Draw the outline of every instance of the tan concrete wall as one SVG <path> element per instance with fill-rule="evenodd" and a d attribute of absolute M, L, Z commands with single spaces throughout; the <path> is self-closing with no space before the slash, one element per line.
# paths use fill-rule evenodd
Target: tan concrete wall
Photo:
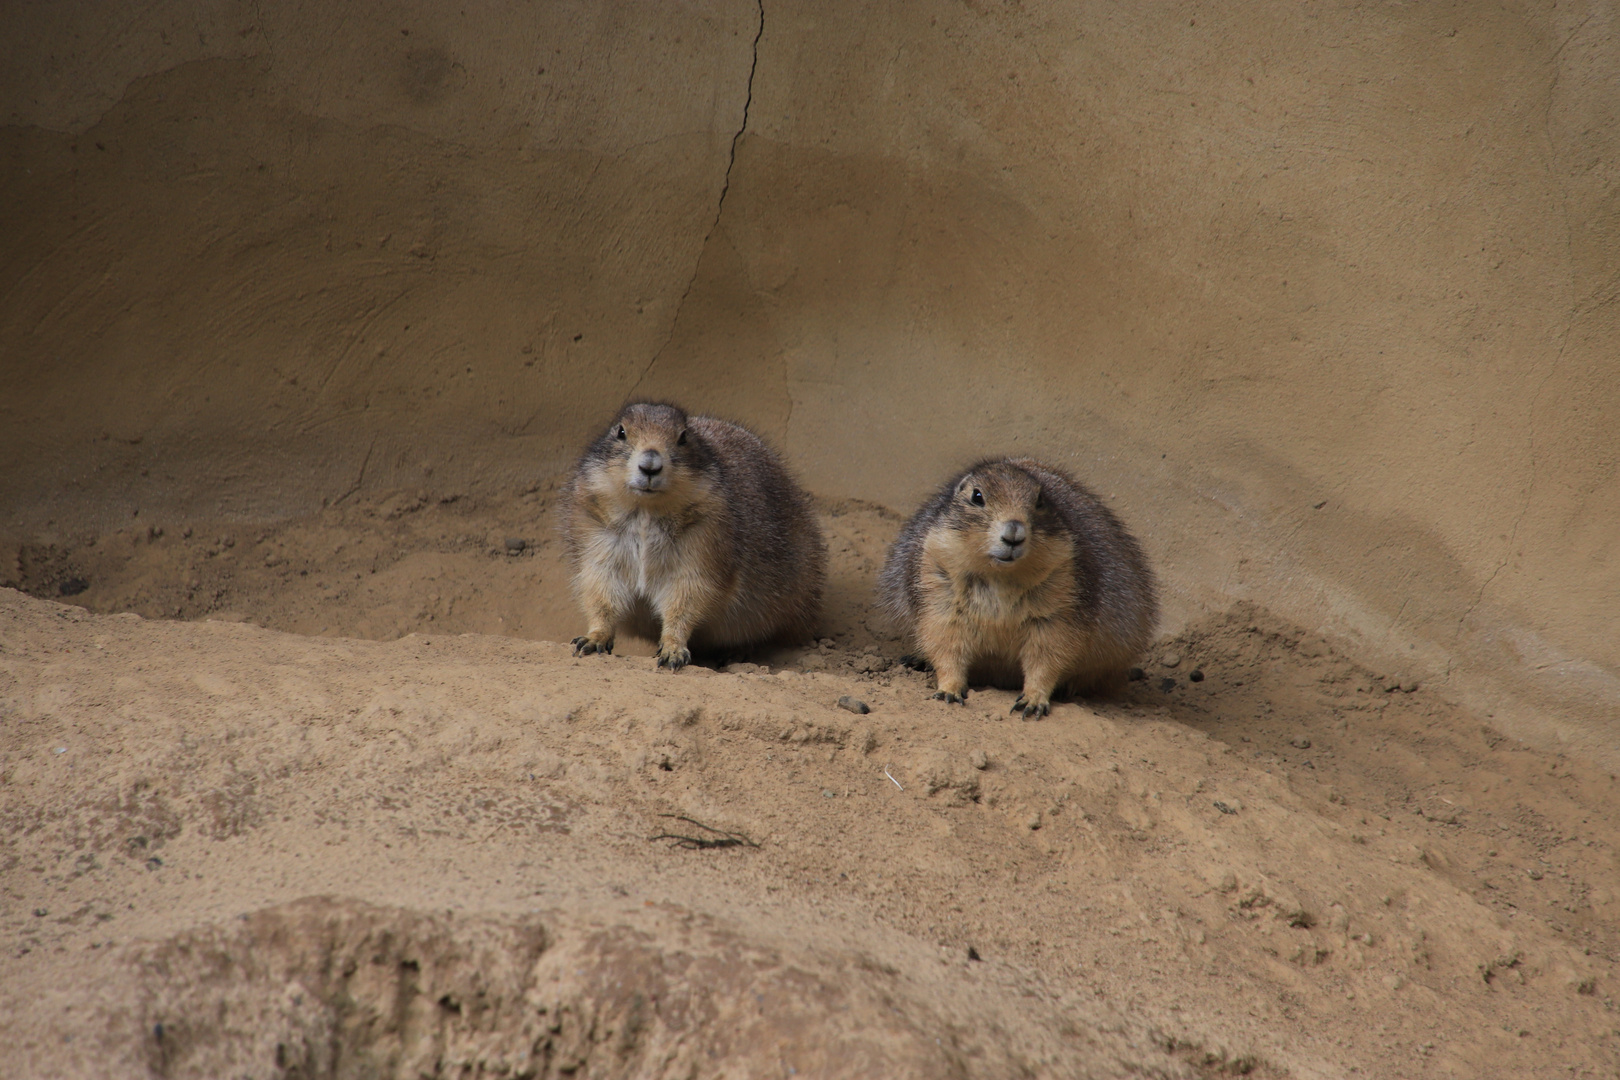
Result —
<path fill-rule="evenodd" d="M 0 14 L 0 225 L 1 507 L 20 526 L 125 515 L 133 504 L 249 514 L 293 514 L 357 486 L 511 484 L 553 471 L 626 395 L 663 395 L 749 422 L 783 446 L 814 490 L 909 507 L 944 471 L 977 455 L 1020 450 L 1066 465 L 1112 498 L 1163 568 L 1172 622 L 1248 597 L 1332 634 L 1374 664 L 1411 672 L 1492 713 L 1508 732 L 1613 759 L 1620 713 L 1620 481 L 1617 477 L 1620 49 L 1610 5 L 799 4 L 646 4 L 157 4 L 8 5 Z"/>

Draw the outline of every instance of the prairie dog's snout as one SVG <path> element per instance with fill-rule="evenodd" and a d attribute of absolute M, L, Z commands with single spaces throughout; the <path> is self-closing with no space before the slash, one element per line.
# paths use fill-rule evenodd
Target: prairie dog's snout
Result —
<path fill-rule="evenodd" d="M 1013 518 L 997 522 L 994 532 L 995 536 L 990 549 L 991 556 L 1001 562 L 1009 563 L 1021 558 L 1027 549 L 1024 543 L 1028 535 L 1028 527 L 1023 520 Z"/>
<path fill-rule="evenodd" d="M 658 449 L 649 447 L 641 450 L 635 457 L 635 472 L 630 481 L 632 487 L 644 491 L 657 491 L 664 487 L 666 483 L 663 475 L 665 462 L 664 454 Z"/>

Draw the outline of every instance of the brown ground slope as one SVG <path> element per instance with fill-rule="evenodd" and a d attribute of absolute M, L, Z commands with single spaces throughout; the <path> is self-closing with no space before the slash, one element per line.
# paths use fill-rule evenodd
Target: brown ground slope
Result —
<path fill-rule="evenodd" d="M 445 4 L 81 0 L 0 9 L 0 1016 L 24 1075 L 1172 1075 L 1245 1070 L 1282 1075 L 1614 1075 L 1617 1052 L 1620 520 L 1620 144 L 1620 36 L 1606 4 L 713 3 Z M 550 513 L 558 480 L 584 440 L 630 395 L 665 396 L 758 428 L 816 492 L 833 549 L 825 638 L 728 672 L 654 673 L 644 643 L 576 664 L 557 643 L 578 632 Z M 1066 703 L 1042 724 L 1005 720 L 1011 694 L 976 692 L 964 712 L 933 703 L 871 611 L 871 583 L 901 516 L 955 466 L 1007 451 L 1050 459 L 1099 490 L 1138 534 L 1165 582 L 1164 636 L 1125 703 Z"/>
<path fill-rule="evenodd" d="M 627 642 L 633 655 L 573 660 L 566 646 L 488 634 L 562 638 L 579 617 L 527 601 L 564 593 L 541 491 L 500 502 L 429 503 L 402 494 L 274 527 L 213 526 L 101 537 L 70 552 L 24 553 L 34 592 L 88 579 L 77 599 L 95 609 L 206 617 L 199 625 L 98 614 L 4 592 L 5 833 L 7 1023 L 38 1073 L 201 1075 L 361 1075 L 368 1062 L 440 1076 L 466 1064 L 584 1075 L 1110 1075 L 1225 1069 L 1279 1075 L 1607 1075 L 1620 1065 L 1620 1024 L 1612 1005 L 1620 941 L 1620 833 L 1610 772 L 1526 746 L 1406 675 L 1368 671 L 1311 634 L 1250 606 L 1196 621 L 1160 646 L 1126 702 L 1062 704 L 1040 724 L 1008 719 L 1012 693 L 975 691 L 966 710 L 937 703 L 872 615 L 870 587 L 896 515 L 852 501 L 825 505 L 836 589 L 823 642 L 727 669 L 655 672 L 648 643 Z M 750 841 L 695 848 L 658 835 Z M 866 716 L 835 707 L 848 694 L 870 705 Z M 242 618 L 326 641 L 239 625 Z M 525 531 L 537 549 L 507 553 Z"/>

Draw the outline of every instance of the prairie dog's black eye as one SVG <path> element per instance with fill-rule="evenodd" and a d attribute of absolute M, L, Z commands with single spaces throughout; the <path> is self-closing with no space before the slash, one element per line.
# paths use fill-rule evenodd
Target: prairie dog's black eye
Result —
<path fill-rule="evenodd" d="M 970 497 L 970 501 L 973 505 L 981 507 L 985 505 L 985 500 L 982 491 L 975 486 Z"/>
<path fill-rule="evenodd" d="M 1044 493 L 1038 493 L 1034 504 L 1036 509 L 1040 509 L 1045 506 Z"/>
<path fill-rule="evenodd" d="M 686 445 L 687 439 L 687 434 L 685 430 L 681 430 L 676 441 L 678 445 Z"/>
<path fill-rule="evenodd" d="M 625 440 L 627 436 L 625 427 L 622 424 L 617 427 L 616 438 L 620 440 Z"/>

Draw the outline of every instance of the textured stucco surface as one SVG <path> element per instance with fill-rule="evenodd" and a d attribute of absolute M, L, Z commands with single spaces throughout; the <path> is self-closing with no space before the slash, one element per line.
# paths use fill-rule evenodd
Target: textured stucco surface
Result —
<path fill-rule="evenodd" d="M 1331 635 L 1371 665 L 1414 673 L 1518 736 L 1610 757 L 1620 703 L 1617 309 L 1620 46 L 1606 4 L 1149 6 L 1067 4 L 551 5 L 80 3 L 8 5 L 0 15 L 0 462 L 0 518 L 21 538 L 127 520 L 131 511 L 271 517 L 301 514 L 359 488 L 517 486 L 556 472 L 605 415 L 630 394 L 666 396 L 751 423 L 781 446 L 815 492 L 908 507 L 947 470 L 975 456 L 1017 449 L 1069 467 L 1114 501 L 1163 569 L 1171 625 L 1247 598 Z"/>

